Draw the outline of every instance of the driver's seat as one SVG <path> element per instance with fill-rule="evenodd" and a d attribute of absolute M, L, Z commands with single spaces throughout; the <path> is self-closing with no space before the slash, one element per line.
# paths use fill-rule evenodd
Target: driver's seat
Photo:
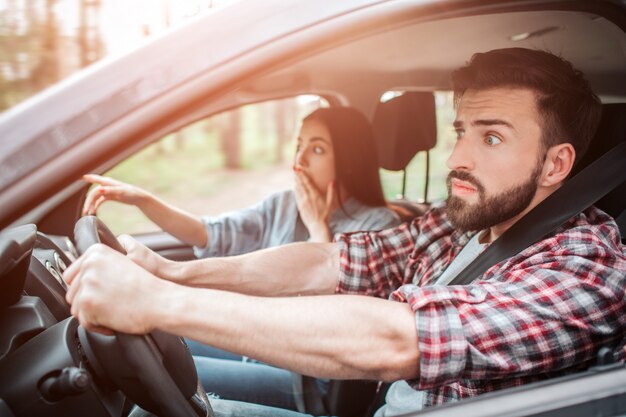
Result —
<path fill-rule="evenodd" d="M 578 172 L 605 153 L 622 142 L 626 141 L 626 103 L 612 103 L 602 105 L 602 118 L 600 124 L 587 152 L 574 169 L 573 176 Z M 610 215 L 616 220 L 621 234 L 622 242 L 626 244 L 626 183 L 622 184 L 597 202 L 596 206 Z"/>

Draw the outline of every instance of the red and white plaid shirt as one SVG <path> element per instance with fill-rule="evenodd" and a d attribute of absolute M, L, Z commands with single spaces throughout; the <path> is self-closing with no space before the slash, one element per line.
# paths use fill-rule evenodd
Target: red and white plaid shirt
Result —
<path fill-rule="evenodd" d="M 617 348 L 626 336 L 626 247 L 620 243 L 619 229 L 610 217 L 596 208 L 591 208 L 571 219 L 554 233 L 515 256 L 492 267 L 480 278 L 469 285 L 459 286 L 432 285 L 474 234 L 455 231 L 441 208 L 434 208 L 422 217 L 389 230 L 338 235 L 341 274 L 337 292 L 366 295 L 406 302 L 415 313 L 420 354 L 420 375 L 409 383 L 416 389 L 425 391 L 424 406 L 453 401 L 508 387 L 520 385 L 585 369 L 594 363 L 598 349 L 603 346 Z"/>

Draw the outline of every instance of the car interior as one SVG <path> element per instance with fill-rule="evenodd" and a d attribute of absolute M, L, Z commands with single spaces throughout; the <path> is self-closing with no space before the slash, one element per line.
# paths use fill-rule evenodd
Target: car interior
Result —
<path fill-rule="evenodd" d="M 584 72 L 603 103 L 603 118 L 592 144 L 571 177 L 583 181 L 572 197 L 553 204 L 538 216 L 552 227 L 560 207 L 575 209 L 575 204 L 595 204 L 616 219 L 626 244 L 626 187 L 624 165 L 626 128 L 626 6 L 621 2 L 467 2 L 381 4 L 336 17 L 278 42 L 280 51 L 256 65 L 257 55 L 252 54 L 250 69 L 241 69 L 237 78 L 214 85 L 217 79 L 209 68 L 183 82 L 171 75 L 176 85 L 155 82 L 122 90 L 130 99 L 112 109 L 91 105 L 64 121 L 56 123 L 2 160 L 0 190 L 1 221 L 0 242 L 0 417 L 92 415 L 117 417 L 142 414 L 134 405 L 160 416 L 211 416 L 210 400 L 198 384 L 193 361 L 180 338 L 157 332 L 142 337 L 125 335 L 106 336 L 85 331 L 70 314 L 61 273 L 90 245 L 99 242 L 114 246 L 120 244 L 102 221 L 79 215 L 88 187 L 79 177 L 87 172 L 104 173 L 153 142 L 198 120 L 246 105 L 281 98 L 309 94 L 322 97 L 332 106 L 350 105 L 358 108 L 370 118 L 378 145 L 380 168 L 403 173 L 401 194 L 388 202 L 405 221 L 424 214 L 430 203 L 428 188 L 432 162 L 429 158 L 439 133 L 434 92 L 450 91 L 449 72 L 465 63 L 473 53 L 503 47 L 537 48 L 559 53 Z M 614 355 L 615 346 L 599 352 L 597 364 L 585 372 L 422 411 L 419 415 L 507 416 L 512 415 L 545 416 L 626 415 L 626 340 L 622 341 L 621 355 Z M 294 394 L 300 411 L 343 417 L 370 417 L 383 400 L 387 385 L 374 381 L 331 381 L 327 395 L 321 396 L 312 377 L 293 374 Z M 90 82 L 103 84 L 99 77 L 146 58 L 140 53 L 105 64 L 67 83 L 66 90 L 54 91 L 35 105 L 75 99 L 68 106 L 82 104 L 76 93 Z M 169 259 L 192 260 L 192 249 L 163 232 L 136 236 L 140 241 Z M 406 198 L 407 172 L 413 158 L 424 158 L 418 173 L 426 179 L 422 198 Z M 613 149 L 615 157 L 598 168 L 607 179 L 602 185 L 586 168 Z M 55 135 L 64 138 L 42 148 L 50 152 L 50 163 L 40 156 L 29 158 L 33 150 Z M 17 112 L 0 119 L 0 136 L 21 119 Z M 160 50 L 158 40 L 144 48 L 150 53 Z M 200 20 L 184 30 L 193 31 L 208 23 Z M 383 93 L 398 92 L 397 96 L 383 102 Z M 521 241 L 525 232 L 516 232 L 511 241 Z M 121 96 L 108 96 L 108 105 Z M 480 260 L 482 268 L 494 259 Z M 232 65 L 243 65 L 233 57 Z"/>

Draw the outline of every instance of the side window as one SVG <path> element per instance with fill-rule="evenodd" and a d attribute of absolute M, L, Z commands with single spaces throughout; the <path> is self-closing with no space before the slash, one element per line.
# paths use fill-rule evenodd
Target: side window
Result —
<path fill-rule="evenodd" d="M 448 196 L 445 181 L 449 170 L 446 165 L 446 161 L 452 150 L 456 140 L 455 133 L 452 127 L 455 116 L 455 111 L 453 105 L 453 93 L 447 92 L 435 92 L 435 100 L 437 124 L 437 144 L 430 152 L 430 163 L 428 183 L 428 202 L 443 200 Z M 426 178 L 426 156 L 425 152 L 419 152 L 407 166 L 406 190 L 405 195 L 407 199 L 420 202 L 424 200 L 424 190 Z M 392 200 L 401 194 L 403 173 L 399 171 L 390 171 L 381 169 L 381 178 L 385 195 L 388 200 Z"/>
<path fill-rule="evenodd" d="M 138 186 L 156 195 L 168 203 L 197 215 L 213 215 L 242 208 L 257 203 L 270 193 L 292 187 L 292 174 L 291 167 L 295 143 L 301 119 L 316 108 L 328 105 L 321 97 L 308 95 L 248 105 L 200 120 L 162 138 L 116 166 L 104 175 Z M 135 207 L 108 201 L 98 210 L 98 214 L 115 233 L 142 233 L 160 230 L 157 226 L 148 219 Z"/>

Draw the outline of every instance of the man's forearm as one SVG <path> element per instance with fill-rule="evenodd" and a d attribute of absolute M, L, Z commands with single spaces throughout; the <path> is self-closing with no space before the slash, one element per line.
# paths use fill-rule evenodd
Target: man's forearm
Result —
<path fill-rule="evenodd" d="M 159 274 L 164 278 L 184 285 L 220 289 L 242 293 L 266 296 L 283 296 L 333 294 L 337 285 L 339 274 L 339 260 L 337 243 L 296 243 L 262 250 L 243 255 L 223 258 L 213 258 L 170 264 Z"/>
<path fill-rule="evenodd" d="M 108 329 L 131 334 L 143 334 L 157 329 L 198 340 L 216 347 L 251 357 L 308 375 L 337 378 L 367 378 L 389 380 L 414 377 L 419 375 L 419 349 L 414 314 L 408 304 L 363 296 L 339 295 L 292 297 L 261 297 L 217 290 L 192 288 L 157 278 L 122 254 L 104 245 L 95 245 L 67 268 L 63 277 L 68 286 L 66 299 L 71 305 L 71 312 L 86 329 L 97 331 Z M 323 252 L 334 247 L 317 246 Z"/>
<path fill-rule="evenodd" d="M 257 359 L 270 364 L 312 376 L 342 379 L 380 379 L 390 381 L 419 376 L 419 352 L 414 315 L 407 304 L 362 296 L 342 295 L 279 298 L 257 297 L 214 290 L 200 290 L 177 286 L 162 296 L 168 297 L 154 311 L 152 321 L 161 330 L 191 338 L 210 345 Z M 278 345 L 275 337 L 281 337 Z"/>

